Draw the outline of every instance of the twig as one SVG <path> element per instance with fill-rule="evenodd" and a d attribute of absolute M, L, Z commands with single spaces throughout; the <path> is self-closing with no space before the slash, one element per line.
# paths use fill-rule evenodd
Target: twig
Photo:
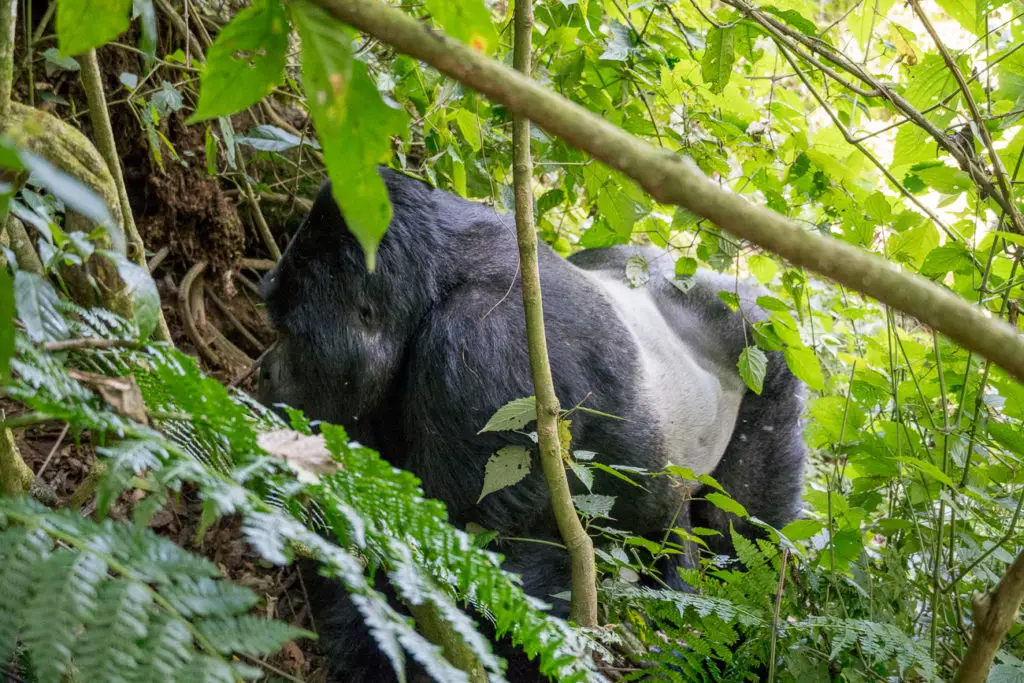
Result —
<path fill-rule="evenodd" d="M 955 683 L 984 683 L 987 679 L 989 669 L 1003 639 L 1010 628 L 1015 623 L 1024 592 L 1024 552 L 1021 552 L 992 592 L 975 596 L 973 610 L 975 629 L 966 653 L 954 679 Z"/>
<path fill-rule="evenodd" d="M 125 184 L 105 97 L 100 70 L 95 49 L 81 56 L 81 77 L 86 92 L 90 116 L 97 148 L 105 161 L 113 178 L 122 215 L 123 227 L 128 244 L 128 256 L 140 266 L 148 269 L 146 261 L 144 244 L 134 220 Z M 171 337 L 162 310 L 157 308 L 157 326 L 153 333 L 155 339 L 170 343 Z"/>
<path fill-rule="evenodd" d="M 1001 159 L 995 148 L 994 144 L 983 117 L 964 77 L 930 20 L 922 9 L 918 0 L 910 0 L 911 5 L 934 42 L 947 66 L 957 83 L 964 97 L 973 119 L 989 154 L 994 172 L 1009 208 L 1009 216 L 1017 234 L 1024 234 L 1024 221 L 1014 201 L 1013 191 Z"/>
<path fill-rule="evenodd" d="M 41 478 L 51 461 L 62 444 L 64 439 L 68 432 L 71 424 L 66 422 L 61 432 L 44 461 L 35 475 L 35 483 L 41 483 Z"/>
<path fill-rule="evenodd" d="M 91 338 L 87 337 L 85 338 L 79 338 L 47 342 L 42 345 L 42 349 L 47 352 L 56 352 L 68 350 L 100 350 L 121 348 L 128 349 L 136 349 L 140 347 L 136 341 L 124 339 Z"/>
<path fill-rule="evenodd" d="M 239 265 L 243 268 L 247 268 L 258 272 L 271 270 L 276 266 L 276 262 L 269 259 L 242 258 Z"/>
<path fill-rule="evenodd" d="M 281 252 L 260 207 L 248 175 L 242 151 L 236 142 L 237 157 L 242 173 L 243 194 L 249 204 L 261 238 L 273 259 L 277 262 L 281 257 Z"/>
<path fill-rule="evenodd" d="M 883 259 L 840 241 L 804 231 L 781 215 L 743 200 L 709 180 L 690 160 L 657 149 L 493 60 L 483 57 L 465 45 L 430 30 L 400 10 L 373 0 L 314 0 L 335 17 L 438 69 L 508 108 L 511 113 L 529 117 L 546 131 L 632 178 L 660 203 L 680 206 L 716 224 L 733 235 L 748 240 L 799 266 L 843 284 L 912 316 L 963 346 L 999 364 L 1013 377 L 1024 382 L 1024 338 L 1005 322 L 989 318 L 973 304 L 920 276 L 904 274 Z"/>
<path fill-rule="evenodd" d="M 228 385 L 229 390 L 235 388 L 242 383 L 248 380 L 261 366 L 267 356 L 277 345 L 271 343 L 243 373 L 232 379 Z"/>
<path fill-rule="evenodd" d="M 521 114 L 513 117 L 513 162 L 516 230 L 521 268 L 521 284 L 532 379 L 536 398 L 536 421 L 540 455 L 551 498 L 551 505 L 561 537 L 568 550 L 571 568 L 570 618 L 579 625 L 592 628 L 597 622 L 596 574 L 593 542 L 582 525 L 573 502 L 561 453 L 558 425 L 560 409 L 552 378 L 544 325 L 542 295 L 537 254 L 537 236 L 533 218 L 532 163 L 530 144 L 530 121 Z M 526 78 L 530 79 L 533 20 L 532 0 L 517 0 L 514 11 L 514 68 Z"/>

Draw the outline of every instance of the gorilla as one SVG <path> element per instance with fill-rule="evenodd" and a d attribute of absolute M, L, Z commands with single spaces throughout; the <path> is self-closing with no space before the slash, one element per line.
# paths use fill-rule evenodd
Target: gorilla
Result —
<path fill-rule="evenodd" d="M 260 398 L 266 405 L 286 404 L 304 411 L 309 418 L 342 425 L 353 439 L 380 452 L 391 464 L 417 474 L 427 496 L 444 501 L 453 524 L 477 523 L 504 536 L 560 541 L 534 443 L 514 432 L 478 432 L 498 409 L 510 401 L 533 394 L 524 323 L 514 219 L 390 169 L 381 169 L 394 214 L 378 251 L 375 272 L 367 271 L 363 254 L 325 183 L 279 263 L 261 282 L 261 293 L 279 341 L 261 369 Z M 740 352 L 753 338 L 751 324 L 766 317 L 754 301 L 766 291 L 732 277 L 699 270 L 686 291 L 670 281 L 675 267 L 667 253 L 651 247 L 620 246 L 582 251 L 566 260 L 542 242 L 538 252 L 549 353 L 556 393 L 563 407 L 581 404 L 591 410 L 572 413 L 572 448 L 593 451 L 598 462 L 662 471 L 669 463 L 712 475 L 753 516 L 779 529 L 797 516 L 805 453 L 802 437 L 803 385 L 790 373 L 780 352 L 771 352 L 761 395 L 748 390 L 736 370 Z M 718 531 L 708 542 L 715 554 L 731 553 L 730 523 L 747 536 L 756 528 L 699 499 L 701 492 L 675 486 L 669 477 L 645 478 L 643 490 L 597 471 L 593 491 L 617 497 L 611 514 L 616 527 L 660 542 L 667 529 L 701 527 Z M 336 681 L 394 681 L 396 677 L 340 585 L 314 577 L 314 616 Z M 552 597 L 570 587 L 570 568 L 565 552 L 546 543 L 498 542 L 507 570 L 521 575 L 525 592 L 553 604 L 553 613 L 566 617 L 569 603 Z M 523 481 L 478 500 L 489 456 L 511 443 L 531 447 L 536 463 Z M 627 260 L 636 253 L 647 258 L 650 278 L 645 286 L 633 287 L 625 279 Z M 660 567 L 665 584 L 686 590 L 675 567 L 696 565 L 693 553 L 682 553 Z M 742 304 L 735 312 L 717 295 L 721 290 L 737 294 Z M 587 492 L 570 472 L 574 493 Z"/>

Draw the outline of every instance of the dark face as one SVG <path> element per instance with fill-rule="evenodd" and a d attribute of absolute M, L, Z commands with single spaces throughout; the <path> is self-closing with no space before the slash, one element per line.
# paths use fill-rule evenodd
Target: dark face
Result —
<path fill-rule="evenodd" d="M 318 196 L 308 217 L 296 234 L 277 266 L 265 276 L 260 286 L 270 320 L 278 332 L 277 347 L 264 359 L 260 380 L 260 400 L 268 405 L 283 403 L 303 410 L 307 417 L 343 425 L 351 432 L 358 433 L 359 420 L 378 409 L 395 381 L 408 340 L 415 326 L 416 308 L 403 292 L 402 281 L 382 244 L 374 274 L 366 271 L 363 252 L 347 229 L 339 211 L 325 186 Z"/>

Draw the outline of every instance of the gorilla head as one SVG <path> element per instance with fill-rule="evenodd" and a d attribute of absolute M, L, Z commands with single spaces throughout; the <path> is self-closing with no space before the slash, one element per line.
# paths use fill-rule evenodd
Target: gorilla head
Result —
<path fill-rule="evenodd" d="M 371 274 L 366 267 L 364 251 L 349 230 L 331 194 L 331 183 L 324 182 L 309 215 L 295 235 L 277 266 L 264 277 L 260 287 L 270 320 L 278 332 L 277 347 L 266 358 L 260 380 L 260 397 L 301 409 L 309 418 L 324 420 L 357 430 L 358 421 L 380 406 L 397 376 L 408 340 L 436 297 L 437 281 L 429 262 L 415 258 L 417 250 L 430 248 L 429 234 L 412 235 L 409 220 L 394 220 L 378 249 L 376 269 Z M 406 180 L 411 190 L 427 199 L 429 187 Z M 389 181 L 393 173 L 384 174 Z"/>

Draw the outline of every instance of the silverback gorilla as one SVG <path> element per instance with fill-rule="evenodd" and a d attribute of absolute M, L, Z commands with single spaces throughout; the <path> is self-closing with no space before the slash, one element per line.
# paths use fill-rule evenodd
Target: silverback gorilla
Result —
<path fill-rule="evenodd" d="M 391 224 L 379 248 L 375 273 L 365 270 L 364 256 L 325 184 L 278 265 L 264 279 L 261 290 L 279 342 L 261 370 L 261 401 L 303 409 L 308 417 L 344 426 L 352 438 L 379 451 L 391 464 L 417 474 L 427 495 L 444 502 L 456 526 L 474 522 L 507 536 L 559 540 L 540 464 L 521 482 L 478 501 L 488 457 L 508 444 L 533 445 L 517 433 L 477 433 L 495 411 L 511 400 L 533 394 L 526 342 L 513 219 L 389 169 L 380 169 L 394 210 Z M 700 271 L 691 289 L 683 293 L 664 276 L 673 272 L 672 258 L 658 249 L 623 246 L 583 251 L 566 260 L 541 243 L 539 257 L 549 351 L 556 392 L 563 406 L 580 404 L 620 420 L 578 410 L 572 417 L 572 447 L 596 452 L 599 462 L 659 470 L 672 463 L 710 474 L 754 516 L 778 528 L 795 518 L 799 504 L 805 455 L 801 430 L 803 386 L 789 371 L 780 353 L 771 353 L 761 395 L 748 391 L 736 371 L 739 354 L 753 336 L 749 325 L 765 316 L 753 303 L 763 291 L 731 277 Z M 715 553 L 730 554 L 729 523 L 748 536 L 754 529 L 703 501 L 684 502 L 685 493 L 666 477 L 645 479 L 645 491 L 598 472 L 593 491 L 616 496 L 615 526 L 659 541 L 672 524 L 710 528 L 723 533 L 709 541 Z M 336 680 L 378 682 L 396 679 L 341 587 L 322 579 L 315 582 L 314 615 Z M 509 571 L 522 575 L 525 591 L 552 604 L 555 614 L 567 615 L 568 603 L 551 597 L 570 588 L 569 566 L 563 550 L 546 544 L 507 542 L 498 547 Z M 632 289 L 625 279 L 626 260 L 638 252 L 648 259 L 651 277 L 645 286 Z M 719 290 L 739 293 L 740 311 L 733 312 L 718 296 Z M 663 581 L 685 590 L 674 566 L 663 566 Z M 694 557 L 682 554 L 676 564 L 691 567 Z"/>

